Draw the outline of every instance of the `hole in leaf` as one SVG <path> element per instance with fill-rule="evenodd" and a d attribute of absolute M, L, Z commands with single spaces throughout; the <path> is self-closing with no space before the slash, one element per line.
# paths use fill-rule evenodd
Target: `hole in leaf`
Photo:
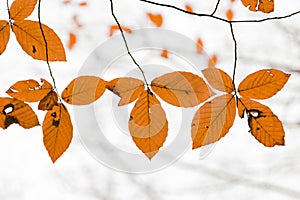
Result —
<path fill-rule="evenodd" d="M 260 114 L 262 114 L 262 112 L 258 110 L 252 109 L 253 110 L 248 110 L 247 113 L 248 117 L 251 118 L 255 118 L 264 117 Z"/>
<path fill-rule="evenodd" d="M 53 126 L 58 127 L 60 122 L 59 120 L 53 120 L 52 123 Z"/>
<path fill-rule="evenodd" d="M 57 115 L 56 112 L 54 112 L 50 115 L 55 118 L 56 118 Z"/>
<path fill-rule="evenodd" d="M 3 114 L 6 115 L 12 113 L 14 110 L 14 105 L 12 104 L 8 104 L 5 106 L 4 107 L 2 111 Z"/>

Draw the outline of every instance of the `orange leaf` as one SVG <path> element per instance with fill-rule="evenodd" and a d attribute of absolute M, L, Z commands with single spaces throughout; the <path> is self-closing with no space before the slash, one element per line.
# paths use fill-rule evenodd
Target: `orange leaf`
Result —
<path fill-rule="evenodd" d="M 114 35 L 113 34 L 117 31 L 119 31 L 119 27 L 117 25 L 113 25 L 111 26 L 110 27 L 110 31 L 109 35 L 110 37 Z M 121 27 L 123 31 L 128 33 L 132 33 L 132 30 L 130 28 L 123 26 L 121 26 Z"/>
<path fill-rule="evenodd" d="M 70 144 L 73 136 L 73 128 L 69 113 L 68 112 L 66 108 L 63 104 L 58 104 L 53 107 L 53 109 L 47 112 L 42 126 L 43 132 L 44 137 L 43 138 L 44 144 L 53 163 L 66 151 Z"/>
<path fill-rule="evenodd" d="M 266 106 L 255 101 L 244 98 L 240 98 L 238 102 L 239 115 L 243 118 L 244 111 L 247 115 L 248 119 L 248 126 L 249 124 L 251 134 L 262 144 L 267 147 L 272 147 L 276 145 L 284 145 L 284 135 L 285 135 L 281 121 L 278 118 L 271 110 L 270 108 Z"/>
<path fill-rule="evenodd" d="M 215 55 L 213 55 L 209 58 L 208 65 L 209 68 L 214 68 L 216 65 L 218 61 L 218 59 L 217 55 L 213 54 Z"/>
<path fill-rule="evenodd" d="M 155 24 L 155 26 L 160 27 L 161 27 L 163 22 L 163 18 L 161 14 L 157 14 L 147 13 L 148 18 L 152 21 L 151 22 Z"/>
<path fill-rule="evenodd" d="M 244 6 L 249 8 L 249 10 L 256 12 L 256 11 L 260 11 L 265 13 L 269 13 L 274 11 L 274 0 L 241 0 L 244 5 Z"/>
<path fill-rule="evenodd" d="M 266 99 L 271 97 L 281 90 L 288 80 L 291 74 L 287 74 L 281 71 L 274 69 L 265 69 L 256 72 L 247 76 L 240 84 L 238 88 L 238 90 L 241 96 L 249 98 L 260 99 Z"/>
<path fill-rule="evenodd" d="M 236 102 L 234 96 L 231 94 L 227 94 L 217 97 L 210 101 L 206 103 L 198 109 L 194 116 L 192 123 L 192 127 L 191 132 L 193 143 L 193 149 L 199 148 L 199 147 L 213 143 L 219 140 L 227 134 L 229 130 L 233 125 L 236 113 Z"/>
<path fill-rule="evenodd" d="M 46 96 L 39 102 L 38 107 L 39 110 L 52 110 L 53 106 L 57 105 L 58 103 L 58 96 L 56 92 L 55 91 L 51 91 L 46 95 L 48 96 Z"/>
<path fill-rule="evenodd" d="M 211 86 L 216 89 L 220 91 L 231 93 L 234 89 L 233 81 L 232 80 L 230 76 L 225 72 L 220 69 L 214 68 L 207 68 L 201 71 Z"/>
<path fill-rule="evenodd" d="M 69 42 L 68 47 L 70 50 L 73 49 L 73 48 L 77 41 L 77 37 L 74 33 L 70 33 L 69 36 Z"/>
<path fill-rule="evenodd" d="M 15 21 L 13 25 L 13 32 L 15 33 L 17 41 L 18 41 L 24 51 L 33 58 L 38 60 L 42 60 L 46 61 L 46 48 L 43 36 L 40 28 L 40 24 L 36 21 L 24 20 L 19 21 Z M 46 25 L 42 25 L 45 36 L 47 42 L 48 50 L 48 61 L 66 61 L 65 51 L 60 39 L 54 31 Z"/>
<path fill-rule="evenodd" d="M 197 52 L 198 54 L 202 54 L 203 52 L 203 45 L 204 47 L 203 42 L 199 37 L 197 40 Z"/>
<path fill-rule="evenodd" d="M 168 51 L 169 50 L 165 49 L 161 52 L 161 57 L 168 59 Z"/>
<path fill-rule="evenodd" d="M 79 5 L 80 6 L 82 7 L 87 6 L 88 3 L 86 2 L 80 2 Z"/>
<path fill-rule="evenodd" d="M 133 139 L 138 148 L 150 159 L 156 154 L 163 145 L 168 133 L 168 124 L 165 113 L 160 103 L 153 93 L 149 91 L 144 90 L 140 96 L 130 114 L 129 127 L 130 132 Z"/>
<path fill-rule="evenodd" d="M 113 81 L 108 82 L 106 87 L 115 94 L 120 97 L 121 97 L 121 99 L 118 105 L 121 106 L 128 104 L 136 100 L 139 96 L 144 90 L 144 82 L 138 79 L 132 78 L 119 78 L 115 79 L 111 80 Z"/>
<path fill-rule="evenodd" d="M 189 5 L 185 5 L 185 10 L 188 12 L 193 12 L 193 8 Z"/>
<path fill-rule="evenodd" d="M 8 128 L 10 125 L 15 123 L 18 124 L 24 128 L 27 129 L 31 128 L 35 126 L 38 126 L 39 124 L 36 114 L 34 112 L 31 107 L 22 101 L 16 99 L 10 98 L 0 98 L 0 111 L 1 109 L 0 116 L 0 127 L 4 129 Z"/>
<path fill-rule="evenodd" d="M 64 4 L 66 4 L 66 5 L 71 3 L 71 0 L 64 0 Z"/>
<path fill-rule="evenodd" d="M 80 76 L 71 81 L 69 84 L 65 89 L 62 94 L 62 97 L 64 101 L 70 104 L 75 105 L 86 105 L 92 103 L 98 99 L 102 96 L 106 88 L 106 84 L 105 81 L 98 77 L 94 76 Z"/>
<path fill-rule="evenodd" d="M 152 90 L 161 98 L 168 103 L 175 106 L 182 107 L 193 107 L 201 103 L 209 98 L 213 94 L 202 78 L 194 74 L 187 72 L 171 72 L 156 78 L 152 81 L 151 86 Z"/>
<path fill-rule="evenodd" d="M 0 20 L 0 55 L 5 51 L 10 37 L 10 27 L 8 22 L 4 20 Z"/>
<path fill-rule="evenodd" d="M 10 18 L 14 20 L 22 20 L 26 18 L 31 15 L 36 5 L 38 0 L 15 0 L 12 4 L 10 8 Z"/>
<path fill-rule="evenodd" d="M 36 81 L 31 79 L 29 80 L 18 81 L 7 90 L 6 93 L 12 97 L 13 97 L 22 101 L 31 102 L 36 102 L 42 100 L 53 88 L 51 84 L 45 80 L 41 78 L 42 84 L 40 84 Z"/>
<path fill-rule="evenodd" d="M 232 21 L 233 19 L 233 15 L 234 17 L 233 11 L 230 9 L 229 8 L 226 12 L 226 16 L 229 21 Z"/>

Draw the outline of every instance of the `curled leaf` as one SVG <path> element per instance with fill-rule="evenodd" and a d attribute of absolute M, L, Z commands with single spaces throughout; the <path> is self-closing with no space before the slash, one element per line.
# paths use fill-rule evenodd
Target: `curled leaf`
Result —
<path fill-rule="evenodd" d="M 12 4 L 10 8 L 10 18 L 14 20 L 22 20 L 26 18 L 31 15 L 36 5 L 38 0 L 15 0 Z"/>
<path fill-rule="evenodd" d="M 30 106 L 22 101 L 16 99 L 10 98 L 0 98 L 0 112 L 1 110 L 0 117 L 0 127 L 4 129 L 8 128 L 11 124 L 18 124 L 22 127 L 26 129 L 30 129 L 31 128 L 39 125 L 38 119 L 36 115 Z"/>
<path fill-rule="evenodd" d="M 245 7 L 248 7 L 250 11 L 255 11 L 253 12 L 260 11 L 265 13 L 269 13 L 274 11 L 274 0 L 241 0 Z"/>
<path fill-rule="evenodd" d="M 158 100 L 152 92 L 144 90 L 138 99 L 134 107 L 131 112 L 129 122 L 129 129 L 134 142 L 141 151 L 150 159 L 156 154 L 163 145 L 168 133 L 168 124 L 165 113 Z"/>
<path fill-rule="evenodd" d="M 182 107 L 192 107 L 197 105 L 208 99 L 213 94 L 202 78 L 194 74 L 187 72 L 178 71 L 176 72 L 168 73 L 154 79 L 151 83 L 151 87 L 154 92 L 161 98 L 168 103 L 175 106 Z"/>
<path fill-rule="evenodd" d="M 73 136 L 73 128 L 69 114 L 66 108 L 63 104 L 59 104 L 54 106 L 52 110 L 49 110 L 46 114 L 42 127 L 43 131 L 43 138 L 44 144 L 53 163 L 66 151 L 70 144 Z"/>
<path fill-rule="evenodd" d="M 130 103 L 136 100 L 139 96 L 144 90 L 144 82 L 138 79 L 132 78 L 128 78 L 124 77 L 126 78 L 121 78 L 113 79 L 112 81 L 108 82 L 106 87 L 115 94 L 121 98 L 121 99 L 118 105 L 120 106 L 129 104 Z"/>
<path fill-rule="evenodd" d="M 43 84 L 41 84 L 36 81 L 32 79 L 27 80 L 19 81 L 18 81 L 7 90 L 6 93 L 12 97 L 13 97 L 22 101 L 31 102 L 36 102 L 42 100 L 53 88 L 51 84 L 44 79 L 41 79 L 42 83 Z"/>
<path fill-rule="evenodd" d="M 207 68 L 201 71 L 211 86 L 216 89 L 220 91 L 231 93 L 234 89 L 233 81 L 232 80 L 230 76 L 225 72 L 220 69 L 214 68 Z"/>
<path fill-rule="evenodd" d="M 238 88 L 239 94 L 244 97 L 258 99 L 266 99 L 271 97 L 281 90 L 289 79 L 290 75 L 278 70 L 274 69 L 265 69 L 256 72 L 247 76 L 240 84 Z"/>
<path fill-rule="evenodd" d="M 240 98 L 238 102 L 238 106 L 239 112 L 240 117 L 243 117 L 244 113 L 246 113 L 248 118 L 248 126 L 249 124 L 251 134 L 262 144 L 267 147 L 272 147 L 276 145 L 284 145 L 284 139 L 285 133 L 281 122 L 276 115 L 272 112 L 270 108 L 264 105 L 252 100 L 245 98 Z"/>
<path fill-rule="evenodd" d="M 94 76 L 80 76 L 71 81 L 69 84 L 65 89 L 62 94 L 62 97 L 64 101 L 70 104 L 75 105 L 86 105 L 92 103 L 98 99 L 102 96 L 106 88 L 106 84 L 105 81 L 98 77 Z"/>
<path fill-rule="evenodd" d="M 10 37 L 10 28 L 9 23 L 5 20 L 0 20 L 0 55 L 5 51 Z"/>
<path fill-rule="evenodd" d="M 51 91 L 39 102 L 38 107 L 39 110 L 52 110 L 53 106 L 57 105 L 58 103 L 58 96 L 56 92 L 52 90 L 53 91 Z"/>
<path fill-rule="evenodd" d="M 234 96 L 231 94 L 227 94 L 217 97 L 210 101 L 206 103 L 197 110 L 192 121 L 192 127 L 191 132 L 193 143 L 193 149 L 195 149 L 215 142 L 219 140 L 227 134 L 229 130 L 233 125 L 236 113 L 236 102 Z"/>
<path fill-rule="evenodd" d="M 42 28 L 47 42 L 47 47 L 48 51 L 46 52 L 46 45 L 44 39 L 40 26 L 39 22 L 27 20 L 22 20 L 18 21 L 15 21 L 13 25 L 13 31 L 15 35 L 18 42 L 26 53 L 35 59 L 47 61 L 46 53 L 48 54 L 48 61 L 66 61 L 66 57 L 64 48 L 62 43 L 60 39 L 54 31 L 46 25 L 42 24 Z"/>

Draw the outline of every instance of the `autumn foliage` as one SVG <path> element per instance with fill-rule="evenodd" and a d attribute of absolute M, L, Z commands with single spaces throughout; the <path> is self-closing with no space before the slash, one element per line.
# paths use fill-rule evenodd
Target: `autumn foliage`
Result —
<path fill-rule="evenodd" d="M 100 77 L 94 76 L 82 76 L 74 78 L 59 95 L 56 86 L 43 79 L 39 81 L 31 79 L 18 81 L 7 89 L 6 93 L 11 97 L 0 97 L 0 127 L 5 129 L 13 124 L 17 124 L 26 129 L 40 125 L 37 116 L 28 103 L 38 102 L 38 109 L 46 112 L 42 125 L 44 145 L 53 163 L 68 149 L 73 137 L 73 125 L 65 103 L 76 106 L 80 106 L 95 103 L 107 90 L 121 98 L 117 106 L 123 106 L 135 103 L 128 117 L 128 129 L 135 145 L 151 160 L 159 151 L 168 136 L 169 122 L 161 101 L 177 107 L 185 108 L 198 107 L 190 124 L 192 147 L 194 149 L 216 142 L 225 136 L 233 125 L 237 114 L 242 118 L 246 117 L 250 132 L 254 138 L 267 147 L 272 147 L 276 145 L 284 145 L 284 131 L 282 123 L 269 107 L 256 101 L 270 98 L 282 89 L 289 79 L 290 75 L 275 69 L 263 69 L 248 75 L 237 88 L 234 80 L 225 72 L 216 66 L 219 57 L 214 53 L 208 60 L 206 68 L 202 72 L 204 77 L 185 71 L 176 71 L 162 75 L 153 79 L 150 83 L 131 77 L 118 77 L 112 80 L 104 80 Z M 36 7 L 37 0 L 15 0 L 9 8 L 9 20 L 0 20 L 0 54 L 4 53 L 12 31 L 23 50 L 34 59 L 46 61 L 66 61 L 65 50 L 59 37 L 52 29 L 39 21 L 26 20 Z M 241 0 L 244 5 L 252 11 L 261 11 L 267 13 L 274 11 L 274 0 Z M 162 14 L 156 13 L 146 13 L 147 17 L 154 26 L 161 27 L 164 23 Z M 109 27 L 108 35 L 113 36 L 115 32 L 121 30 L 128 33 L 133 33 L 129 27 L 114 24 Z M 203 54 L 204 50 L 202 38 L 197 38 L 195 48 L 196 54 Z M 75 33 L 70 33 L 69 49 L 73 48 L 77 41 Z M 227 20 L 232 21 L 234 16 L 232 10 L 228 9 L 226 13 Z M 161 53 L 161 57 L 168 59 L 169 55 L 168 49 L 164 49 Z M 186 5 L 185 10 L 190 13 L 194 10 L 190 5 Z M 82 7 L 88 6 L 87 2 L 82 2 L 78 5 Z M 69 5 L 72 1 L 65 1 Z"/>

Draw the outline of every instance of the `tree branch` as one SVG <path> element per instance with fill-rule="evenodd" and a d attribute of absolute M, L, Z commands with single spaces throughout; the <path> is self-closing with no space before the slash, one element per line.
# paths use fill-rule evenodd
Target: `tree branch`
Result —
<path fill-rule="evenodd" d="M 211 15 L 213 16 L 216 12 L 220 3 L 220 0 L 218 0 L 214 10 Z"/>

